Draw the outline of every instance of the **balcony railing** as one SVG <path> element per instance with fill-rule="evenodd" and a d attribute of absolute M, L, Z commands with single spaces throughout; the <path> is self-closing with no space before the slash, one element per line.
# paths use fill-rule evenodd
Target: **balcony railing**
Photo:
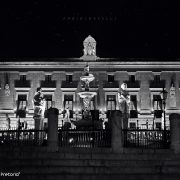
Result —
<path fill-rule="evenodd" d="M 118 88 L 119 86 L 118 81 L 109 82 L 107 81 L 103 81 L 103 88 Z"/>
<path fill-rule="evenodd" d="M 41 87 L 46 88 L 56 88 L 56 81 L 41 81 Z"/>
<path fill-rule="evenodd" d="M 165 85 L 164 81 L 157 82 L 155 81 L 151 81 L 150 84 L 150 88 L 163 88 Z"/>
<path fill-rule="evenodd" d="M 130 81 L 125 81 L 126 85 L 127 83 L 127 88 L 140 88 L 140 84 L 139 81 L 132 82 Z"/>
<path fill-rule="evenodd" d="M 158 130 L 135 129 L 129 130 L 131 129 L 125 130 L 124 128 L 123 133 L 124 143 L 124 147 L 128 147 L 145 148 L 149 148 L 158 149 L 169 148 L 170 142 L 170 131 Z"/>
<path fill-rule="evenodd" d="M 74 81 L 70 82 L 66 81 L 62 81 L 62 83 L 61 87 L 64 88 L 77 88 L 78 84 L 78 81 Z"/>
<path fill-rule="evenodd" d="M 15 87 L 18 88 L 24 88 L 22 87 L 26 88 L 30 88 L 30 81 L 26 80 L 28 81 L 25 81 L 15 80 Z"/>

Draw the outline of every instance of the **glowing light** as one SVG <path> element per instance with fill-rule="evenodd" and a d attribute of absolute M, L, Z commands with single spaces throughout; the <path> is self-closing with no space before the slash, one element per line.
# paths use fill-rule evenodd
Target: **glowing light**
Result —
<path fill-rule="evenodd" d="M 71 143 L 75 140 L 72 138 L 71 138 L 69 139 L 69 143 Z"/>

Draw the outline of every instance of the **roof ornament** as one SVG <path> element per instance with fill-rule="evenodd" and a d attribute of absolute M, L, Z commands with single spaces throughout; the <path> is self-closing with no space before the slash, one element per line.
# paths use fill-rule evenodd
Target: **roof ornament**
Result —
<path fill-rule="evenodd" d="M 83 44 L 84 48 L 83 50 L 84 54 L 81 58 L 81 59 L 85 60 L 89 61 L 87 60 L 91 61 L 95 60 L 99 57 L 96 56 L 96 42 L 94 38 L 90 35 L 84 40 Z"/>

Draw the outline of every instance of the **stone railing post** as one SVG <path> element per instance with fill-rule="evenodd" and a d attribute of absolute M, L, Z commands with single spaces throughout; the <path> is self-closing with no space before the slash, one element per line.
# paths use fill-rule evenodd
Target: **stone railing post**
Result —
<path fill-rule="evenodd" d="M 123 143 L 122 128 L 122 115 L 121 111 L 115 110 L 117 111 L 113 111 L 110 119 L 111 119 L 112 136 L 111 143 L 113 152 L 120 153 L 122 151 L 123 147 Z"/>
<path fill-rule="evenodd" d="M 171 139 L 171 144 L 170 148 L 173 150 L 174 150 L 175 153 L 180 153 L 180 114 L 173 113 L 173 115 L 172 113 L 169 117 L 170 121 L 170 129 L 171 137 L 170 135 Z"/>
<path fill-rule="evenodd" d="M 47 112 L 48 120 L 48 127 L 47 142 L 48 150 L 51 151 L 57 151 L 58 149 L 58 118 L 59 112 L 57 108 L 49 108 Z"/>

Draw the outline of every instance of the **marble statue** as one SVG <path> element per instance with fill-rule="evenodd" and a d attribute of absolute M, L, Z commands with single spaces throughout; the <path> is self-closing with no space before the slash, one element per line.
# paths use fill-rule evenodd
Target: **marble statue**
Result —
<path fill-rule="evenodd" d="M 123 119 L 122 117 L 123 121 L 122 119 L 122 125 L 123 129 L 127 129 L 128 127 L 128 120 L 130 112 L 130 97 L 128 91 L 125 89 L 127 89 L 127 85 L 128 84 L 124 83 L 120 86 L 122 87 L 118 90 L 118 99 L 119 109 L 122 113 Z"/>

